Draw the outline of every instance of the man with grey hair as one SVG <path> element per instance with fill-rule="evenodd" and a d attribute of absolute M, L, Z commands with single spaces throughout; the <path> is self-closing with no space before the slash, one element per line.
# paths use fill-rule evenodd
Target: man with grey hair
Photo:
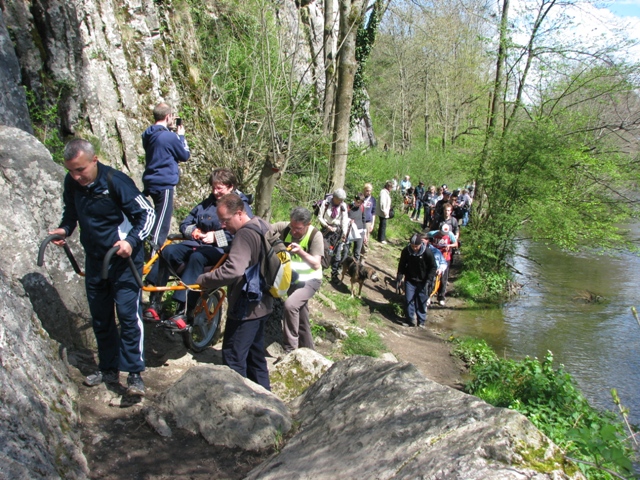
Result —
<path fill-rule="evenodd" d="M 296 207 L 291 210 L 289 222 L 278 222 L 272 225 L 272 229 L 278 234 L 290 251 L 292 269 L 294 273 L 288 297 L 284 303 L 284 323 L 283 327 L 285 352 L 288 353 L 298 348 L 306 348 L 315 349 L 309 321 L 309 314 L 308 301 L 320 288 L 322 280 L 322 273 L 321 262 L 324 252 L 323 236 L 311 224 L 311 212 L 303 207 Z"/>
<path fill-rule="evenodd" d="M 99 370 L 85 378 L 84 384 L 94 386 L 104 382 L 108 384 L 119 384 L 119 371 L 129 372 L 127 394 L 144 396 L 144 384 L 140 375 L 145 368 L 143 349 L 144 340 L 141 313 L 141 292 L 128 263 L 130 257 L 141 275 L 144 252 L 143 243 L 151 231 L 155 218 L 154 210 L 129 177 L 123 173 L 100 163 L 92 145 L 87 140 L 75 139 L 66 144 L 64 155 L 64 166 L 68 172 L 64 181 L 64 210 L 60 226 L 48 232 L 66 238 L 80 225 L 80 239 L 85 251 L 85 287 L 98 348 Z M 109 267 L 107 279 L 102 279 L 103 260 L 107 252 L 115 245 L 119 248 Z M 56 245 L 64 246 L 65 240 L 55 240 Z M 120 328 L 116 322 L 116 310 Z"/>
<path fill-rule="evenodd" d="M 334 191 L 333 194 L 323 201 L 318 212 L 318 220 L 322 227 L 322 233 L 324 237 L 333 249 L 334 256 L 331 259 L 331 279 L 332 283 L 339 283 L 338 271 L 341 260 L 340 251 L 342 246 L 346 240 L 348 234 L 349 220 L 347 206 L 345 202 L 346 196 L 344 189 L 340 188 Z"/>

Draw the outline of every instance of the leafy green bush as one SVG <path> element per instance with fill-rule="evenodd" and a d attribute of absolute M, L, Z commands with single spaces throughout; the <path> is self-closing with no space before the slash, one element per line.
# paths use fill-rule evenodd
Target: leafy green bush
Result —
<path fill-rule="evenodd" d="M 348 332 L 347 337 L 343 342 L 342 350 L 343 354 L 348 356 L 355 355 L 361 355 L 374 357 L 378 357 L 387 350 L 381 338 L 375 331 L 367 329 L 365 335 L 362 335 L 352 330 Z"/>
<path fill-rule="evenodd" d="M 553 369 L 553 355 L 549 351 L 543 361 L 528 357 L 521 361 L 506 360 L 482 354 L 474 358 L 475 348 L 459 348 L 463 353 L 476 359 L 471 368 L 472 380 L 468 382 L 465 388 L 467 392 L 476 395 L 495 406 L 511 408 L 527 416 L 534 424 L 572 457 L 589 463 L 579 462 L 579 466 L 589 478 L 614 478 L 604 470 L 608 469 L 623 475 L 630 475 L 632 467 L 630 459 L 632 451 L 625 442 L 623 425 L 612 412 L 602 412 L 593 408 L 574 385 L 570 375 L 561 368 Z"/>
<path fill-rule="evenodd" d="M 503 298 L 506 294 L 511 276 L 507 271 L 493 272 L 489 272 L 465 269 L 459 276 L 455 283 L 457 295 L 478 302 L 494 302 Z M 467 258 L 465 254 L 465 267 Z"/>
<path fill-rule="evenodd" d="M 495 353 L 487 344 L 485 340 L 477 339 L 469 337 L 459 339 L 457 338 L 452 339 L 455 346 L 453 350 L 453 354 L 463 360 L 467 366 L 471 367 L 477 364 L 485 364 L 497 360 L 497 357 Z"/>

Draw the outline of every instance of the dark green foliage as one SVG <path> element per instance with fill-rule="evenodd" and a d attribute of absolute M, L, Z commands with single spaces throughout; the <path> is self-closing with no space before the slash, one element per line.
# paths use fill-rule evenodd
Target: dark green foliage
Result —
<path fill-rule="evenodd" d="M 542 362 L 528 357 L 521 361 L 499 359 L 487 353 L 486 348 L 465 346 L 460 342 L 455 351 L 471 364 L 472 380 L 467 383 L 465 390 L 496 406 L 514 409 L 524 414 L 542 431 L 571 456 L 614 471 L 622 475 L 630 475 L 632 451 L 626 441 L 623 425 L 612 412 L 595 410 L 577 389 L 570 376 L 563 368 L 553 369 L 553 355 L 549 351 Z M 603 470 L 580 463 L 579 466 L 589 478 L 613 478 Z"/>
<path fill-rule="evenodd" d="M 456 294 L 461 297 L 468 299 L 475 302 L 495 303 L 505 298 L 511 278 L 511 274 L 504 270 L 500 272 L 485 271 L 479 270 L 470 270 L 466 264 L 464 269 L 456 280 Z"/>
<path fill-rule="evenodd" d="M 453 350 L 453 354 L 463 360 L 465 364 L 469 367 L 479 364 L 485 364 L 497 360 L 497 356 L 484 340 L 480 340 L 469 337 L 457 339 L 457 338 L 452 339 L 455 346 Z"/>
<path fill-rule="evenodd" d="M 62 93 L 63 87 L 59 88 L 60 93 L 53 104 L 46 106 L 42 106 L 38 101 L 33 91 L 25 88 L 27 103 L 31 120 L 35 135 L 45 146 L 51 154 L 54 161 L 62 166 L 64 160 L 63 158 L 64 144 L 59 134 L 58 101 Z"/>
<path fill-rule="evenodd" d="M 361 119 L 365 117 L 366 112 L 365 107 L 368 97 L 366 90 L 366 82 L 364 72 L 367 62 L 374 44 L 385 1 L 383 0 L 376 0 L 367 21 L 362 23 L 358 30 L 356 38 L 356 47 L 355 58 L 357 63 L 357 67 L 354 78 L 353 91 L 353 98 L 351 112 L 351 124 L 353 125 Z"/>

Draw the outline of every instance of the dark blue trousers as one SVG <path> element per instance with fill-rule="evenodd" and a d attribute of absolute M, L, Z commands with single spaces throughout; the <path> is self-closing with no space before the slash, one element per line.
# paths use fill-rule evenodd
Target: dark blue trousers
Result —
<path fill-rule="evenodd" d="M 160 247 L 161 247 L 167 238 L 170 228 L 173 210 L 174 188 L 172 187 L 168 189 L 151 192 L 150 196 L 152 199 L 156 216 L 155 222 L 150 235 L 149 240 Z"/>
<path fill-rule="evenodd" d="M 136 282 L 127 260 L 114 255 L 110 265 L 108 279 L 101 280 L 102 260 L 86 256 L 85 275 L 85 282 L 87 297 L 97 344 L 100 370 L 116 370 L 135 373 L 144 371 L 145 367 L 143 344 L 144 340 L 141 313 L 141 290 Z M 134 262 L 141 274 L 144 252 L 141 246 L 133 252 Z M 116 312 L 118 317 L 119 329 L 116 321 Z"/>
<path fill-rule="evenodd" d="M 429 294 L 427 290 L 427 282 L 417 283 L 409 281 L 405 281 L 405 285 L 406 311 L 407 318 L 410 322 L 414 317 L 419 325 L 424 325 L 426 320 L 427 310 L 427 304 L 426 304 Z"/>
<path fill-rule="evenodd" d="M 163 286 L 167 284 L 169 273 L 167 269 L 162 267 L 162 262 L 165 261 L 169 263 L 174 270 L 184 263 L 186 268 L 180 273 L 180 277 L 183 282 L 188 285 L 193 284 L 204 271 L 204 267 L 215 265 L 225 252 L 221 248 L 210 245 L 206 245 L 194 247 L 180 243 L 173 243 L 165 248 L 162 252 L 162 260 L 155 263 L 151 271 L 147 277 L 147 281 L 157 286 Z M 186 302 L 187 296 L 186 290 L 177 290 L 174 294 L 173 299 L 180 302 Z M 195 298 L 200 294 L 195 294 Z"/>
<path fill-rule="evenodd" d="M 228 366 L 242 376 L 262 386 L 270 392 L 270 381 L 264 349 L 264 328 L 268 315 L 252 320 L 239 320 L 227 317 L 222 348 L 223 364 Z"/>

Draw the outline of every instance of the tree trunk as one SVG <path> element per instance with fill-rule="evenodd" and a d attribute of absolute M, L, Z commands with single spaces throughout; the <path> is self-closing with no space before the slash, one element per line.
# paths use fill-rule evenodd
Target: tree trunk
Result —
<path fill-rule="evenodd" d="M 282 165 L 284 162 L 284 154 L 278 153 L 270 152 L 263 166 L 256 189 L 256 196 L 255 201 L 254 214 L 269 222 L 272 211 L 272 196 L 276 183 L 280 178 L 282 174 Z M 278 160 L 274 161 L 274 156 Z"/>
<path fill-rule="evenodd" d="M 428 92 L 428 72 L 425 75 L 425 105 L 424 124 L 425 146 L 425 153 L 429 153 L 429 115 Z"/>
<path fill-rule="evenodd" d="M 358 29 L 363 19 L 363 8 L 364 0 L 340 0 L 340 25 L 338 65 L 338 81 L 336 95 L 336 109 L 332 147 L 331 166 L 332 177 L 331 184 L 331 190 L 338 188 L 343 188 L 345 180 L 350 127 L 350 118 L 353 95 L 353 85 L 357 64 L 355 57 L 356 38 Z"/>
<path fill-rule="evenodd" d="M 501 98 L 503 69 L 506 59 L 507 53 L 509 0 L 503 0 L 503 5 L 501 19 L 499 44 L 496 62 L 496 72 L 490 104 L 484 144 L 479 165 L 475 175 L 476 185 L 476 190 L 474 198 L 475 202 L 475 208 L 473 209 L 474 223 L 477 227 L 482 216 L 483 208 L 485 200 L 484 191 L 484 180 L 483 176 L 486 170 L 486 163 L 488 159 L 490 146 L 495 135 L 495 128 L 498 109 L 498 99 Z"/>
<path fill-rule="evenodd" d="M 334 122 L 337 70 L 336 68 L 337 30 L 338 13 L 335 6 L 337 0 L 325 0 L 324 5 L 324 50 L 325 80 L 325 89 L 323 115 L 323 130 L 326 136 L 333 130 Z"/>

